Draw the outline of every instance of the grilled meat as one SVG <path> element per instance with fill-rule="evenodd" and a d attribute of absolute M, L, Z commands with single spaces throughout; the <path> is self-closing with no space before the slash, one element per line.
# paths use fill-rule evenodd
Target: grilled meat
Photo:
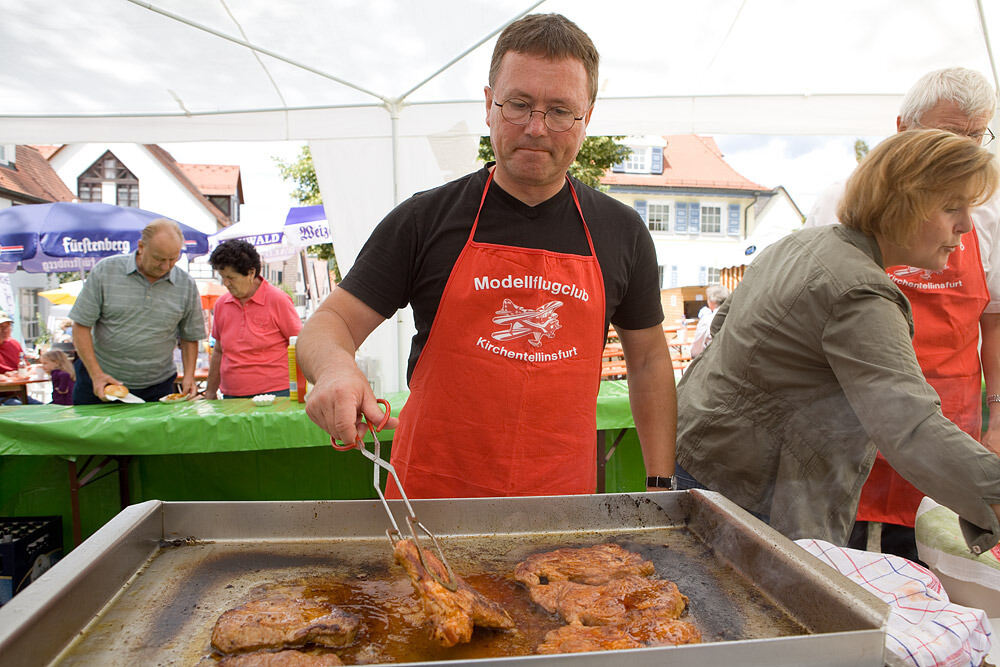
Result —
<path fill-rule="evenodd" d="M 225 657 L 218 662 L 218 667 L 336 667 L 344 664 L 335 654 L 316 655 L 294 650 L 282 650 L 277 652 L 270 652 L 262 651 Z"/>
<path fill-rule="evenodd" d="M 550 612 L 557 612 L 568 622 L 592 626 L 617 624 L 623 622 L 626 615 L 634 611 L 655 610 L 665 619 L 676 619 L 683 613 L 688 600 L 672 581 L 652 579 L 634 575 L 628 575 L 600 585 L 589 585 L 566 581 L 552 581 L 548 584 L 530 586 L 529 590 L 532 600 Z"/>
<path fill-rule="evenodd" d="M 398 540 L 394 548 L 395 558 L 405 569 L 423 603 L 425 612 L 432 625 L 431 637 L 445 647 L 451 647 L 458 643 L 470 641 L 474 626 L 507 629 L 513 628 L 513 621 L 505 610 L 470 587 L 456 575 L 457 590 L 452 592 L 436 581 L 421 564 L 416 547 L 411 540 Z M 449 577 L 444 566 L 434 554 L 425 548 L 422 552 L 425 564 L 442 580 L 447 581 Z"/>
<path fill-rule="evenodd" d="M 623 633 L 618 626 L 585 626 L 578 624 L 572 624 L 563 626 L 546 634 L 545 641 L 537 647 L 536 652 L 540 654 L 552 654 L 641 648 L 642 644 Z"/>
<path fill-rule="evenodd" d="M 688 600 L 672 581 L 648 578 L 656 572 L 651 562 L 614 544 L 603 544 L 581 549 L 562 549 L 534 555 L 515 566 L 514 578 L 528 587 L 532 600 L 550 612 L 558 613 L 569 624 L 547 634 L 543 643 L 536 648 L 538 653 L 547 654 L 627 649 L 649 646 L 697 643 L 701 641 L 700 632 L 693 624 L 677 620 L 685 610 Z"/>
<path fill-rule="evenodd" d="M 645 560 L 639 555 L 628 551 L 616 544 L 607 543 L 583 548 L 565 548 L 533 555 L 517 565 L 514 572 L 514 578 L 527 586 L 537 585 L 546 581 L 568 581 L 586 584 L 603 584 L 613 579 L 629 575 L 650 576 L 656 573 L 653 564 Z"/>
<path fill-rule="evenodd" d="M 600 626 L 586 626 L 578 624 L 567 625 L 547 633 L 545 641 L 537 647 L 537 653 L 544 654 L 614 650 L 655 646 L 700 643 L 701 639 L 700 633 L 694 625 L 684 621 L 660 618 L 656 613 L 636 612 L 627 616 L 625 622 L 620 624 Z"/>
<path fill-rule="evenodd" d="M 289 596 L 273 596 L 254 600 L 223 613 L 216 623 L 211 640 L 214 648 L 223 653 L 247 652 L 262 649 L 276 649 L 300 646 L 310 643 L 331 647 L 344 647 L 352 645 L 355 641 L 360 624 L 358 617 L 325 602 L 301 599 Z"/>

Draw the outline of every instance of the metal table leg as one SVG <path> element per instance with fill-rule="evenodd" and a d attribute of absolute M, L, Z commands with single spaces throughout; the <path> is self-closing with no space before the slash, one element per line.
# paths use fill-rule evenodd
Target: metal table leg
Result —
<path fill-rule="evenodd" d="M 128 479 L 128 468 L 132 456 L 124 456 L 110 455 L 105 457 L 91 470 L 87 470 L 95 456 L 88 456 L 82 465 L 78 469 L 75 457 L 68 458 L 68 468 L 70 488 L 72 520 L 72 529 L 74 545 L 79 546 L 82 541 L 82 534 L 79 493 L 82 488 L 116 471 L 118 475 L 120 504 L 123 510 L 130 505 L 130 491 Z M 110 467 L 113 462 L 117 464 L 115 468 Z"/>
<path fill-rule="evenodd" d="M 606 465 L 611 459 L 628 430 L 627 428 L 622 428 L 616 437 L 610 449 L 606 451 L 606 430 L 598 430 L 597 435 L 597 493 L 606 493 Z"/>

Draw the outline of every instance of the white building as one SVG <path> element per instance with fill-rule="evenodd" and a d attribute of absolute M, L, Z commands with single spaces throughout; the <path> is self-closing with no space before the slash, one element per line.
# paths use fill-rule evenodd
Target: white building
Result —
<path fill-rule="evenodd" d="M 607 187 L 609 195 L 635 208 L 648 225 L 655 244 L 662 288 L 720 283 L 722 270 L 734 266 L 736 255 L 746 249 L 746 241 L 760 229 L 768 229 L 767 243 L 773 242 L 775 234 L 784 235 L 802 226 L 803 216 L 783 187 L 771 188 L 750 181 L 727 164 L 713 138 L 695 135 L 672 135 L 668 136 L 630 137 L 624 141 L 634 152 L 625 162 L 614 166 L 601 181 Z"/>

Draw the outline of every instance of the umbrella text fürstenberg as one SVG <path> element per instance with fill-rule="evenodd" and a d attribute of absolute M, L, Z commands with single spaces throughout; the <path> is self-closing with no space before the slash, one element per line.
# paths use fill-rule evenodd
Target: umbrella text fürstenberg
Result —
<path fill-rule="evenodd" d="M 95 240 L 86 237 L 78 239 L 63 237 L 63 250 L 67 253 L 81 254 L 93 252 L 100 252 L 115 251 L 123 254 L 131 252 L 131 243 L 127 240 L 113 240 L 107 237 Z"/>

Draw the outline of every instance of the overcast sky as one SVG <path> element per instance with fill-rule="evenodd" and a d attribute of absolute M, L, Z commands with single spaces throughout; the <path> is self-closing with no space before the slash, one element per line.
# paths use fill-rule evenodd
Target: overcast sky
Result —
<path fill-rule="evenodd" d="M 753 135 L 716 135 L 715 138 L 727 162 L 740 173 L 751 180 L 767 187 L 784 186 L 803 213 L 808 214 L 816 198 L 829 184 L 846 178 L 856 166 L 854 147 L 855 138 L 840 136 L 775 136 Z M 885 137 L 857 137 L 866 141 L 871 148 Z"/>
<path fill-rule="evenodd" d="M 816 197 L 829 183 L 846 178 L 855 165 L 854 137 L 824 136 L 714 135 L 727 162 L 747 178 L 770 188 L 783 185 L 804 214 L 808 213 Z M 180 162 L 240 165 L 245 202 L 241 210 L 242 219 L 284 219 L 289 207 L 297 204 L 291 196 L 292 184 L 282 179 L 273 158 L 291 161 L 296 158 L 303 144 L 296 142 L 208 142 L 204 143 L 173 143 L 161 144 Z M 872 147 L 884 137 L 861 137 Z"/>

